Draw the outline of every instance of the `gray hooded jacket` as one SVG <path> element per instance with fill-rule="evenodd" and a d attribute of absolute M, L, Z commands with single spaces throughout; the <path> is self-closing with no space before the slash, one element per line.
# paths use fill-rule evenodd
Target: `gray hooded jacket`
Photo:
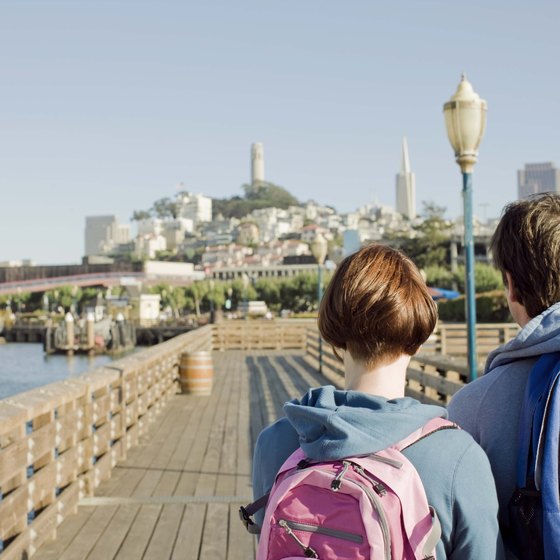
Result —
<path fill-rule="evenodd" d="M 260 434 L 255 449 L 253 467 L 253 491 L 256 499 L 270 491 L 278 469 L 287 458 L 299 445 L 309 459 L 330 460 L 376 452 L 401 440 L 433 418 L 446 416 L 446 410 L 436 406 L 423 405 L 411 398 L 404 398 L 389 400 L 359 392 L 338 390 L 331 386 L 310 389 L 301 400 L 287 403 L 284 408 L 287 417 L 276 422 Z M 503 553 L 498 530 L 496 493 L 488 461 L 483 451 L 465 431 L 452 429 L 434 433 L 406 449 L 404 453 L 416 468 L 423 482 L 429 502 L 436 510 L 442 526 L 442 539 L 437 547 L 437 560 L 489 560 L 502 557 Z M 262 516 L 256 520 L 262 523 Z"/>
<path fill-rule="evenodd" d="M 514 339 L 490 353 L 487 359 L 484 376 L 471 383 L 459 391 L 453 398 L 448 408 L 450 419 L 459 424 L 472 435 L 487 453 L 495 479 L 500 507 L 500 520 L 507 524 L 507 506 L 515 487 L 517 452 L 518 424 L 525 388 L 530 371 L 540 356 L 545 353 L 560 351 L 560 302 L 555 304 L 538 316 L 530 320 Z"/>

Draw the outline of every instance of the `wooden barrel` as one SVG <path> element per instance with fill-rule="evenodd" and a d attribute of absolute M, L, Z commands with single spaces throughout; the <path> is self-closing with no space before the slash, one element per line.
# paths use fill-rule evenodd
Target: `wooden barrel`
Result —
<path fill-rule="evenodd" d="M 180 361 L 180 377 L 182 392 L 195 395 L 210 395 L 212 390 L 213 370 L 212 358 L 210 352 L 204 351 L 189 353 L 182 353 Z"/>

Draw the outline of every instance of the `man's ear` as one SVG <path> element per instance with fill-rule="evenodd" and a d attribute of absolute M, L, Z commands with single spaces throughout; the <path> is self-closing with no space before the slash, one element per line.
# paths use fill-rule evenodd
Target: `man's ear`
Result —
<path fill-rule="evenodd" d="M 509 298 L 511 302 L 518 302 L 515 285 L 513 281 L 512 277 L 510 273 L 506 271 L 507 272 L 505 272 L 507 285 L 506 288 L 507 289 Z"/>

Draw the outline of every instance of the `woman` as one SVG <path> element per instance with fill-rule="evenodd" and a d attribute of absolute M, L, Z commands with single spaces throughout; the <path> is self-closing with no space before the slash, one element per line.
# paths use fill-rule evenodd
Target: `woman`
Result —
<path fill-rule="evenodd" d="M 448 415 L 443 407 L 422 404 L 404 396 L 406 372 L 410 360 L 434 329 L 437 319 L 437 309 L 417 268 L 406 256 L 387 246 L 370 245 L 345 259 L 337 269 L 322 300 L 319 313 L 319 329 L 322 336 L 332 346 L 344 365 L 346 390 L 338 390 L 331 386 L 310 389 L 303 398 L 286 404 L 284 410 L 286 415 L 261 433 L 256 443 L 253 466 L 254 496 L 258 498 L 270 491 L 277 472 L 285 460 L 299 447 L 311 461 L 328 461 L 377 452 L 403 439 L 432 419 Z M 403 451 L 420 476 L 430 505 L 436 510 L 443 532 L 436 548 L 438 560 L 445 558 L 456 560 L 501 558 L 503 554 L 497 519 L 498 506 L 492 474 L 486 456 L 470 435 L 458 429 L 446 429 L 431 434 Z"/>

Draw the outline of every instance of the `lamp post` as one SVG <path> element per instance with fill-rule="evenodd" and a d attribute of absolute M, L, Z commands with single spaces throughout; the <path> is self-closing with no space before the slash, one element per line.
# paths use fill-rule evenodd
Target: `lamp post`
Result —
<path fill-rule="evenodd" d="M 210 314 L 210 322 L 212 325 L 215 321 L 214 295 L 214 290 L 215 284 L 214 280 L 210 280 L 209 283 L 209 292 Z"/>
<path fill-rule="evenodd" d="M 474 254 L 472 198 L 472 174 L 478 155 L 478 148 L 484 134 L 486 122 L 487 104 L 474 90 L 463 74 L 456 92 L 444 106 L 444 114 L 448 137 L 455 154 L 456 160 L 461 169 L 463 180 L 463 192 L 464 243 L 466 258 L 465 274 L 466 278 L 466 308 L 468 343 L 468 362 L 471 382 L 477 377 L 476 324 L 475 284 L 474 277 Z"/>
<path fill-rule="evenodd" d="M 243 291 L 244 317 L 246 319 L 248 319 L 248 289 L 250 281 L 248 274 L 245 272 L 242 276 Z"/>
<path fill-rule="evenodd" d="M 311 251 L 317 262 L 318 266 L 317 293 L 317 304 L 320 305 L 323 293 L 323 289 L 322 272 L 328 249 L 328 243 L 325 237 L 321 233 L 317 233 L 311 245 Z M 322 338 L 319 333 L 319 372 L 322 373 Z"/>

